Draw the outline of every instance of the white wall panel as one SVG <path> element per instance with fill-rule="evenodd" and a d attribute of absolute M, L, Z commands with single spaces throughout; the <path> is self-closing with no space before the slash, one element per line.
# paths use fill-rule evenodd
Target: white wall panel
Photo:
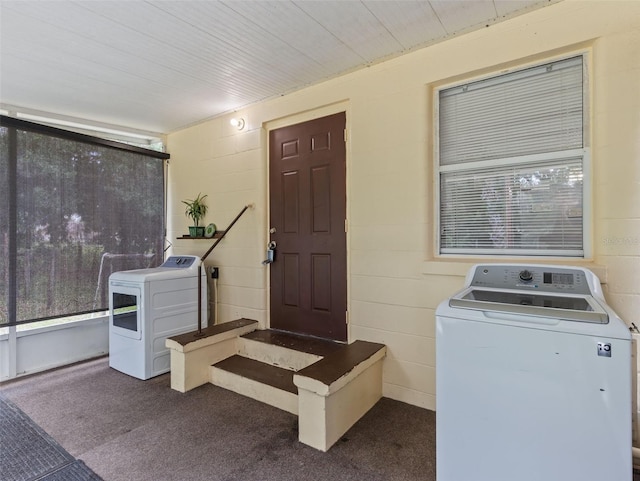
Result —
<path fill-rule="evenodd" d="M 89 320 L 36 329 L 17 331 L 17 355 L 16 364 L 18 376 L 34 373 L 107 354 L 109 346 L 108 335 L 108 317 Z M 9 362 L 8 343 L 7 336 L 0 336 L 0 382 L 9 378 L 8 368 Z"/>
<path fill-rule="evenodd" d="M 350 308 L 351 309 L 352 323 L 363 328 L 376 329 L 382 331 L 388 331 L 415 335 L 425 337 L 435 338 L 435 324 L 434 309 L 385 304 L 373 301 L 366 301 L 352 300 Z"/>
<path fill-rule="evenodd" d="M 401 386 L 415 391 L 424 392 L 435 392 L 435 382 L 436 372 L 435 367 L 426 367 L 422 365 L 390 358 L 385 359 L 383 368 L 384 372 L 384 378 L 386 383 Z"/>

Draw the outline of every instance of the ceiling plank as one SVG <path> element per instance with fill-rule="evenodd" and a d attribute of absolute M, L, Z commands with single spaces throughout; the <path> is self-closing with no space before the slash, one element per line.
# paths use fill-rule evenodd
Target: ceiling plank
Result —
<path fill-rule="evenodd" d="M 200 1 L 194 0 L 113 0 L 77 1 L 62 0 L 54 2 L 0 1 L 0 100 L 3 104 L 115 124 L 142 130 L 166 132 L 270 98 L 288 93 L 447 38 L 454 34 L 549 4 L 548 0 L 369 0 L 355 1 L 253 0 L 249 1 L 219 0 Z"/>

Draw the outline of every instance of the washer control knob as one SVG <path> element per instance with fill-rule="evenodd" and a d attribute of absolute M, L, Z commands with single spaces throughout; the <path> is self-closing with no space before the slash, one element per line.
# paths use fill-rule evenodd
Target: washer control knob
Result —
<path fill-rule="evenodd" d="M 520 270 L 519 276 L 520 280 L 525 282 L 529 282 L 533 280 L 533 274 L 531 271 L 527 270 L 522 270 L 521 272 Z"/>

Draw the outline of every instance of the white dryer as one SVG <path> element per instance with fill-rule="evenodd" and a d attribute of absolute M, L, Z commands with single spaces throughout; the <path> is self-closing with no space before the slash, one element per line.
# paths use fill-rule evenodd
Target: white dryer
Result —
<path fill-rule="evenodd" d="M 469 273 L 463 290 L 441 304 L 436 311 L 436 453 L 438 481 L 630 481 L 632 476 L 632 444 L 631 335 L 626 325 L 605 302 L 598 278 L 587 269 L 555 266 L 490 264 L 475 266 Z"/>
<path fill-rule="evenodd" d="M 206 327 L 207 317 L 207 285 L 205 269 L 198 269 L 201 262 L 199 256 L 170 256 L 159 268 L 144 269 L 118 272 L 111 274 L 109 281 L 109 365 L 114 369 L 143 380 L 168 372 L 170 368 L 170 354 L 165 345 L 166 338 L 196 330 L 198 326 L 198 272 L 201 271 L 201 293 L 202 327 Z"/>

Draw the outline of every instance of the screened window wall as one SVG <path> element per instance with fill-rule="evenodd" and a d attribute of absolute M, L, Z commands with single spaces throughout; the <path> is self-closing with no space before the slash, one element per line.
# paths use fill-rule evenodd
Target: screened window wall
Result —
<path fill-rule="evenodd" d="M 554 256 L 583 257 L 585 252 L 585 222 L 588 199 L 585 194 L 588 154 L 585 138 L 585 119 L 586 77 L 583 56 L 578 56 L 438 91 L 438 110 L 439 248 L 441 254 Z"/>
<path fill-rule="evenodd" d="M 169 158 L 166 154 L 64 131 L 2 116 L 0 127 L 0 318 L 0 327 L 99 311 L 108 310 L 108 278 L 111 272 L 159 266 L 163 259 L 164 233 L 164 159 Z"/>

